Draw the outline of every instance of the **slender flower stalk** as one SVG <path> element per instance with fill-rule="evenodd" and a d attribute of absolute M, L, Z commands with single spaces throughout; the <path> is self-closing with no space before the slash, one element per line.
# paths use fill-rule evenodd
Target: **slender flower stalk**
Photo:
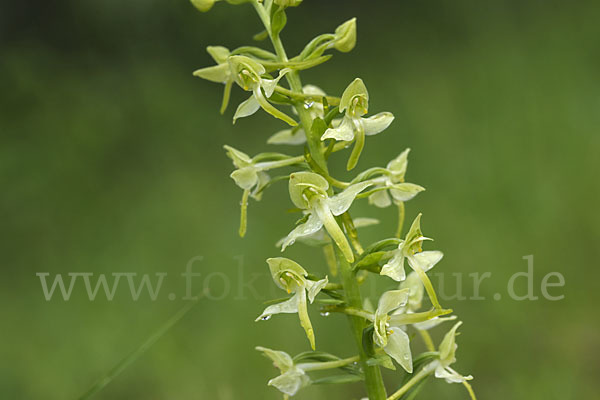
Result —
<path fill-rule="evenodd" d="M 293 155 L 268 151 L 252 156 L 227 145 L 225 149 L 235 168 L 230 176 L 242 190 L 239 236 L 244 236 L 247 229 L 247 211 L 249 199 L 259 201 L 275 181 L 287 181 L 290 200 L 299 216 L 295 226 L 276 244 L 284 251 L 296 242 L 321 248 L 330 276 L 319 275 L 286 257 L 267 258 L 267 262 L 275 285 L 286 292 L 288 297 L 271 302 L 255 320 L 265 321 L 278 314 L 296 314 L 311 350 L 292 356 L 282 351 L 261 347 L 255 348 L 272 361 L 280 373 L 267 383 L 283 393 L 285 400 L 312 384 L 341 384 L 362 381 L 369 400 L 398 400 L 419 390 L 423 379 L 431 375 L 449 382 L 462 383 L 473 400 L 475 395 L 468 381 L 472 377 L 459 374 L 450 365 L 455 363 L 456 337 L 460 322 L 452 326 L 437 349 L 428 330 L 456 317 L 443 317 L 453 311 L 441 306 L 427 272 L 442 260 L 443 254 L 436 250 L 423 250 L 423 244 L 431 240 L 421 234 L 421 214 L 417 215 L 404 237 L 405 204 L 426 189 L 419 185 L 405 181 L 409 149 L 404 149 L 384 167 L 373 167 L 358 173 L 349 182 L 336 178 L 328 165 L 331 155 L 350 149 L 346 162 L 346 170 L 354 170 L 369 136 L 386 132 L 394 120 L 394 114 L 385 111 L 372 114 L 369 108 L 370 94 L 363 79 L 349 77 L 347 87 L 332 95 L 313 85 L 302 85 L 300 71 L 316 67 L 330 59 L 335 51 L 350 52 L 357 42 L 355 17 L 342 23 L 332 32 L 319 35 L 307 43 L 299 54 L 289 56 L 280 37 L 292 8 L 300 5 L 303 0 L 190 0 L 199 11 L 209 11 L 216 3 L 251 4 L 265 30 L 254 37 L 258 40 L 269 39 L 273 50 L 252 46 L 243 46 L 231 50 L 221 46 L 210 46 L 206 49 L 217 64 L 195 70 L 194 76 L 224 85 L 221 113 L 226 111 L 233 88 L 237 86 L 250 96 L 236 107 L 233 120 L 250 116 L 262 109 L 282 123 L 282 129 L 267 136 L 268 145 L 305 147 Z M 338 313 L 347 315 L 357 355 L 344 358 L 317 349 L 318 327 L 314 329 L 308 309 L 321 303 L 321 314 Z M 361 241 L 358 228 L 376 225 L 377 220 L 353 217 L 352 205 L 365 198 L 374 207 L 384 208 L 395 204 L 398 214 L 396 234 L 365 246 Z M 361 293 L 361 285 L 368 279 L 389 279 L 398 282 L 398 288 L 386 291 L 373 303 Z M 397 374 L 407 374 L 405 384 L 388 397 L 381 371 L 381 367 L 397 370 Z M 415 331 L 425 342 L 426 352 L 413 357 Z M 425 292 L 433 308 L 421 310 Z M 327 372 L 325 377 L 315 376 L 314 371 Z M 407 276 L 406 265 L 412 271 Z"/>

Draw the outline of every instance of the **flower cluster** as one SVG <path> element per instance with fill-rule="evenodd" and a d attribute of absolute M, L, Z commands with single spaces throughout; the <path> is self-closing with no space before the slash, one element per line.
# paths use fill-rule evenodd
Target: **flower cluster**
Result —
<path fill-rule="evenodd" d="M 264 26 L 264 31 L 254 36 L 259 40 L 270 38 L 274 51 L 252 46 L 244 46 L 231 50 L 221 46 L 211 46 L 206 49 L 216 64 L 195 71 L 194 76 L 225 85 L 221 113 L 227 110 L 232 88 L 236 85 L 251 95 L 238 105 L 232 121 L 252 115 L 261 109 L 287 125 L 267 138 L 267 144 L 303 146 L 305 151 L 295 155 L 267 152 L 251 156 L 230 146 L 224 147 L 235 168 L 230 176 L 242 190 L 240 236 L 246 233 L 249 198 L 259 201 L 273 182 L 287 181 L 290 201 L 300 216 L 294 228 L 276 244 L 282 251 L 297 242 L 322 249 L 330 272 L 326 275 L 308 270 L 292 259 L 283 257 L 268 258 L 267 263 L 275 285 L 287 293 L 286 298 L 271 302 L 255 320 L 264 321 L 278 314 L 296 314 L 312 349 L 293 357 L 284 352 L 262 347 L 256 348 L 272 361 L 281 374 L 267 382 L 289 398 L 308 385 L 319 383 L 339 384 L 363 380 L 370 400 L 397 400 L 410 392 L 413 397 L 421 381 L 429 375 L 465 385 L 474 399 L 469 376 L 463 376 L 454 370 L 458 322 L 448 331 L 439 346 L 435 346 L 428 331 L 446 321 L 456 319 L 440 303 L 427 273 L 442 260 L 443 252 L 423 249 L 423 245 L 432 240 L 421 232 L 421 214 L 417 215 L 404 235 L 405 204 L 424 190 L 422 186 L 405 181 L 410 149 L 405 149 L 383 167 L 373 167 L 357 174 L 348 182 L 337 179 L 330 173 L 328 161 L 332 155 L 351 148 L 345 165 L 349 172 L 356 167 L 368 136 L 385 132 L 395 119 L 391 112 L 369 113 L 369 94 L 364 81 L 357 77 L 337 96 L 329 95 L 315 85 L 302 85 L 299 72 L 316 66 L 330 59 L 332 50 L 350 52 L 356 44 L 356 18 L 344 22 L 331 33 L 321 34 L 308 43 L 298 55 L 289 58 L 279 37 L 286 24 L 288 8 L 298 6 L 302 0 L 224 0 L 233 5 L 248 3 L 254 8 Z M 350 320 L 359 353 L 344 359 L 316 349 L 316 335 L 309 314 L 309 305 L 318 303 L 324 316 L 332 312 L 346 314 Z M 395 205 L 399 211 L 396 234 L 363 247 L 356 228 L 377 224 L 377 220 L 351 217 L 350 211 L 354 203 L 362 199 L 379 208 Z M 359 285 L 370 276 L 391 279 L 398 287 L 381 293 L 373 309 L 368 298 L 362 297 Z M 406 375 L 404 384 L 388 397 L 379 368 L 395 369 L 400 366 Z M 201 11 L 208 11 L 220 0 L 190 0 Z M 341 374 L 317 378 L 311 371 L 337 370 Z M 421 337 L 426 351 L 415 355 L 415 337 Z"/>

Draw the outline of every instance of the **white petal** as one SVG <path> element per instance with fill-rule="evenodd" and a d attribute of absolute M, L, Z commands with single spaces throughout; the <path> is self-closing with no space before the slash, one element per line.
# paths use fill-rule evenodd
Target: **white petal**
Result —
<path fill-rule="evenodd" d="M 310 235 L 318 231 L 323 225 L 320 219 L 314 214 L 310 214 L 307 221 L 293 229 L 284 240 L 282 244 L 282 252 L 288 246 L 294 243 L 297 238 Z"/>
<path fill-rule="evenodd" d="M 291 145 L 297 145 L 302 144 L 306 142 L 306 137 L 305 133 L 303 129 L 297 129 L 294 133 L 294 129 L 286 129 L 277 132 L 268 139 L 267 142 L 269 144 L 273 144 L 278 145 L 282 144 Z"/>
<path fill-rule="evenodd" d="M 326 276 L 324 279 L 317 281 L 313 281 L 307 280 L 307 292 L 310 303 L 312 303 L 317 294 L 328 284 L 328 279 Z"/>
<path fill-rule="evenodd" d="M 392 311 L 406 304 L 408 300 L 409 293 L 409 289 L 404 289 L 400 290 L 391 290 L 386 292 L 382 294 L 379 300 L 378 305 L 376 312 L 376 315 L 386 315 Z"/>
<path fill-rule="evenodd" d="M 398 282 L 402 281 L 406 278 L 406 274 L 404 268 L 404 257 L 399 250 L 382 268 L 380 275 L 384 275 L 389 277 Z"/>
<path fill-rule="evenodd" d="M 336 216 L 340 215 L 347 211 L 358 194 L 372 184 L 368 182 L 361 182 L 356 184 L 351 185 L 345 189 L 340 193 L 328 199 L 327 203 L 332 213 Z"/>
<path fill-rule="evenodd" d="M 304 86 L 303 87 L 303 93 L 306 94 L 314 95 L 319 96 L 326 96 L 326 94 L 322 89 L 315 85 L 308 84 Z"/>
<path fill-rule="evenodd" d="M 337 128 L 328 128 L 322 136 L 320 140 L 330 139 L 334 139 L 340 141 L 350 141 L 354 139 L 354 128 L 351 118 L 345 117 Z"/>
<path fill-rule="evenodd" d="M 281 78 L 286 74 L 292 70 L 288 68 L 287 68 L 280 70 L 278 77 L 274 79 L 261 79 L 261 85 L 264 91 L 267 98 L 271 97 L 274 91 L 276 86 Z"/>
<path fill-rule="evenodd" d="M 401 329 L 397 327 L 392 327 L 390 329 L 392 333 L 388 335 L 388 342 L 384 349 L 386 353 L 400 364 L 408 373 L 412 373 L 413 369 L 412 360 L 412 356 L 410 348 L 410 340 L 407 334 Z"/>
<path fill-rule="evenodd" d="M 239 187 L 245 190 L 248 190 L 255 186 L 258 181 L 258 177 L 256 169 L 252 166 L 249 166 L 233 171 L 230 176 L 236 183 Z"/>
<path fill-rule="evenodd" d="M 278 351 L 267 348 L 262 347 L 257 345 L 256 350 L 263 352 L 264 355 L 271 359 L 277 368 L 283 372 L 285 372 L 294 366 L 293 359 L 286 353 L 282 351 Z"/>
<path fill-rule="evenodd" d="M 393 185 L 390 189 L 390 193 L 396 202 L 403 202 L 408 201 L 415 197 L 419 193 L 426 189 L 421 186 L 410 183 L 402 183 Z"/>
<path fill-rule="evenodd" d="M 293 368 L 287 372 L 275 378 L 271 379 L 268 383 L 268 385 L 275 387 L 282 392 L 290 396 L 295 395 L 301 388 L 306 386 L 310 384 L 310 380 L 303 370 L 297 368 Z"/>
<path fill-rule="evenodd" d="M 245 153 L 230 146 L 225 145 L 223 146 L 226 151 L 228 157 L 232 159 L 234 165 L 238 168 L 242 168 L 252 163 L 252 159 Z"/>
<path fill-rule="evenodd" d="M 387 190 L 380 190 L 370 195 L 368 199 L 369 203 L 370 204 L 374 205 L 377 207 L 381 208 L 385 208 L 391 205 L 392 203 L 390 197 L 387 192 Z"/>
<path fill-rule="evenodd" d="M 288 313 L 294 313 L 298 312 L 298 294 L 300 291 L 290 298 L 290 299 L 283 302 L 271 305 L 267 307 L 259 317 L 257 317 L 255 321 L 258 321 L 270 318 L 273 314 Z"/>
<path fill-rule="evenodd" d="M 426 272 L 435 266 L 443 257 L 443 253 L 440 251 L 422 251 L 424 252 L 417 253 L 412 256 L 408 257 L 409 265 L 414 269 L 419 268 Z"/>
<path fill-rule="evenodd" d="M 361 119 L 364 129 L 365 135 L 374 135 L 384 130 L 391 124 L 394 119 L 393 113 L 388 112 L 382 112 L 370 117 Z"/>
<path fill-rule="evenodd" d="M 406 172 L 408 159 L 407 159 L 410 149 L 408 148 L 402 152 L 399 156 L 392 160 L 387 164 L 387 169 L 395 175 L 398 179 L 403 179 Z"/>
<path fill-rule="evenodd" d="M 436 368 L 435 373 L 435 377 L 438 378 L 445 379 L 449 383 L 461 383 L 468 380 L 472 379 L 472 376 L 468 376 L 464 377 L 457 372 L 452 369 L 447 367 L 445 368 L 440 365 Z"/>
<path fill-rule="evenodd" d="M 400 288 L 409 288 L 410 292 L 408 303 L 408 308 L 412 311 L 418 310 L 421 306 L 424 293 L 424 287 L 422 282 L 417 272 L 413 271 L 408 276 L 405 281 L 401 283 Z"/>
<path fill-rule="evenodd" d="M 427 321 L 422 322 L 413 324 L 414 327 L 419 330 L 428 330 L 446 321 L 452 320 L 456 319 L 456 316 L 452 316 L 444 318 L 440 317 L 434 317 L 434 318 Z"/>
<path fill-rule="evenodd" d="M 233 118 L 234 124 L 237 119 L 249 116 L 257 112 L 260 107 L 260 105 L 253 95 L 245 101 L 239 104 L 237 109 Z"/>

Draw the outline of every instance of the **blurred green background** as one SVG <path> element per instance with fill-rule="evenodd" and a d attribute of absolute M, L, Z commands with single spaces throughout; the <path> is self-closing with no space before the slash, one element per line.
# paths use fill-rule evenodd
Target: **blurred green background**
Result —
<path fill-rule="evenodd" d="M 217 4 L 209 14 L 200 14 L 185 1 L 106 1 L 4 2 L 0 10 L 0 182 L 0 247 L 2 258 L 0 333 L 0 391 L 5 399 L 74 399 L 179 309 L 186 289 L 180 276 L 190 258 L 203 256 L 195 265 L 194 291 L 201 291 L 208 278 L 211 292 L 180 323 L 95 397 L 99 399 L 278 399 L 281 395 L 265 383 L 278 372 L 252 348 L 261 345 L 297 353 L 308 348 L 295 316 L 281 316 L 264 323 L 253 323 L 267 299 L 282 297 L 270 282 L 264 258 L 280 254 L 273 244 L 289 231 L 297 215 L 284 213 L 291 205 L 284 184 L 274 185 L 261 202 L 250 203 L 248 238 L 237 238 L 240 191 L 228 176 L 232 168 L 221 147 L 228 143 L 251 154 L 266 150 L 265 139 L 283 125 L 262 112 L 231 126 L 233 107 L 246 96 L 237 89 L 226 116 L 218 115 L 222 87 L 191 77 L 192 70 L 212 63 L 203 48 L 220 43 L 231 48 L 247 43 L 261 27 L 251 7 Z M 600 7 L 596 1 L 396 1 L 309 1 L 288 13 L 290 22 L 282 35 L 290 54 L 299 51 L 308 40 L 357 15 L 359 42 L 352 54 L 336 54 L 328 64 L 303 74 L 303 79 L 337 95 L 354 77 L 362 77 L 371 92 L 371 112 L 392 111 L 397 119 L 385 133 L 369 138 L 358 169 L 385 164 L 407 147 L 412 147 L 408 179 L 429 189 L 407 205 L 407 219 L 422 211 L 424 231 L 446 255 L 434 272 L 445 272 L 446 292 L 452 293 L 453 272 L 462 273 L 464 295 L 473 295 L 470 273 L 492 272 L 479 291 L 486 300 L 445 300 L 463 320 L 456 369 L 476 376 L 473 385 L 481 399 L 557 399 L 594 398 L 599 391 L 598 303 L 600 127 Z M 123 281 L 111 302 L 101 294 L 90 302 L 80 281 L 69 301 L 44 299 L 37 272 L 61 273 L 168 272 L 156 302 L 144 295 L 134 302 Z M 538 297 L 543 276 L 556 270 L 565 276 L 565 288 L 551 288 L 551 294 L 566 295 L 562 301 L 513 301 L 505 293 L 510 275 L 527 269 L 523 256 L 535 256 L 534 289 Z M 346 357 L 355 352 L 344 317 L 335 315 L 324 318 L 311 308 L 319 348 Z M 392 234 L 396 217 L 392 209 L 381 211 L 361 202 L 353 215 L 382 218 L 380 228 L 364 228 L 365 242 Z M 297 396 L 301 399 L 359 399 L 362 386 L 309 387 Z M 434 380 L 423 390 L 421 398 L 467 399 L 465 388 Z M 287 253 L 309 269 L 325 272 L 319 253 L 297 243 Z M 346 178 L 345 155 L 335 154 L 335 175 Z M 400 379 L 399 372 L 386 374 L 390 391 Z M 298 152 L 298 147 L 272 150 Z"/>

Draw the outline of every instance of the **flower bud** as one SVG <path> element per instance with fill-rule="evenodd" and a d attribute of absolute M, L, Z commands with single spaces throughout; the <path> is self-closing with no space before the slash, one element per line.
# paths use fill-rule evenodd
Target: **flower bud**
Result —
<path fill-rule="evenodd" d="M 355 46 L 356 42 L 356 18 L 352 18 L 336 28 L 335 33 L 334 48 L 341 52 L 348 52 L 352 50 Z"/>
<path fill-rule="evenodd" d="M 217 0 L 190 0 L 190 1 L 198 10 L 202 12 L 206 12 L 209 11 Z"/>

